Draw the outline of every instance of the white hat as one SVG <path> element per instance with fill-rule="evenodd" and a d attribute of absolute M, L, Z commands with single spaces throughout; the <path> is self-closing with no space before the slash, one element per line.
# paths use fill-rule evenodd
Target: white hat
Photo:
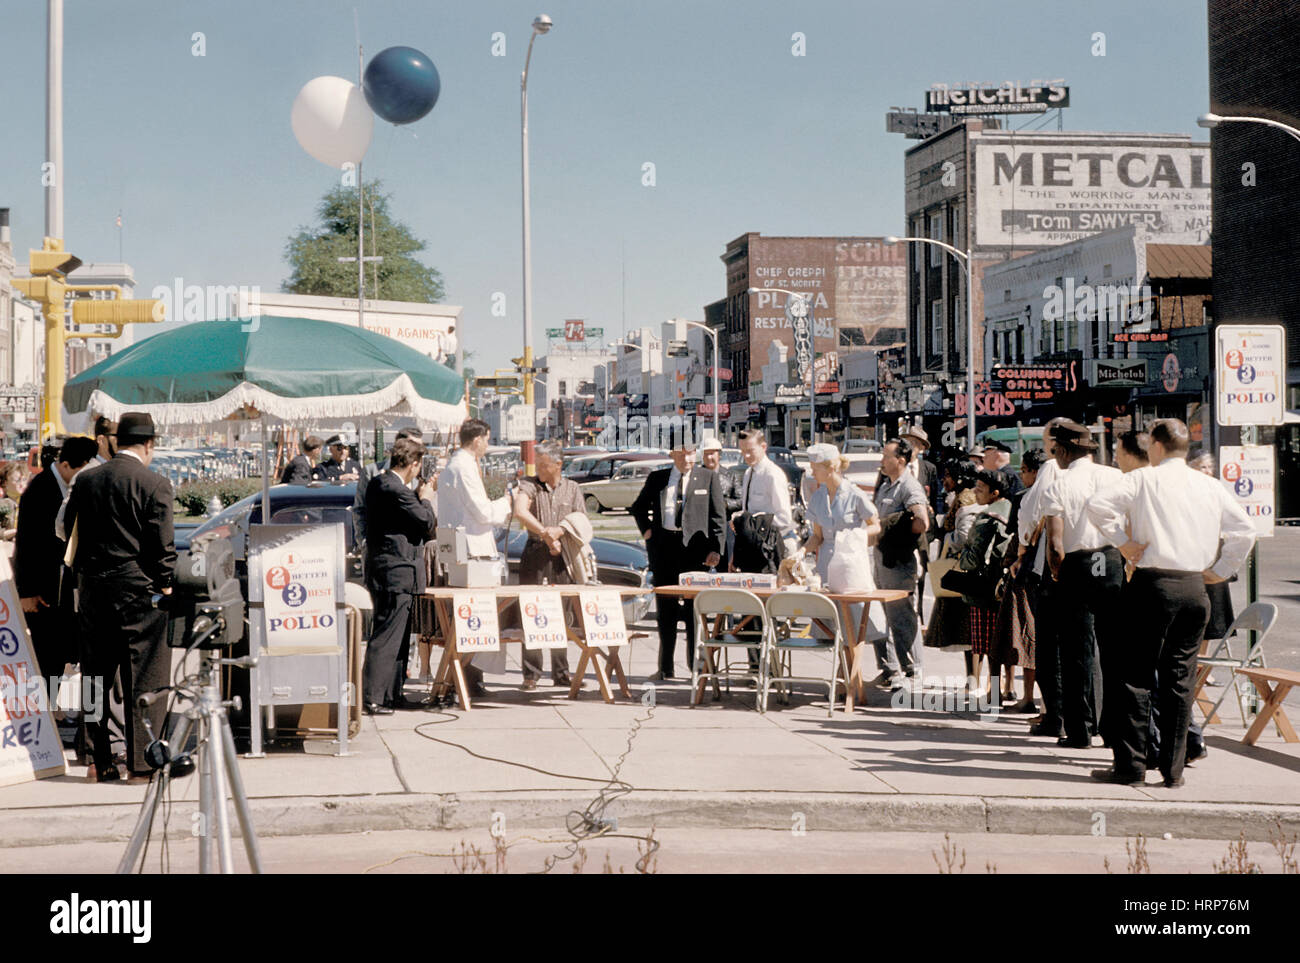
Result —
<path fill-rule="evenodd" d="M 719 451 L 723 450 L 723 446 L 719 439 L 715 436 L 710 438 L 703 442 L 700 449 L 702 452 L 709 451 Z"/>
<path fill-rule="evenodd" d="M 838 465 L 841 456 L 839 450 L 833 445 L 821 443 L 808 446 L 807 451 L 810 463 L 828 463 Z"/>

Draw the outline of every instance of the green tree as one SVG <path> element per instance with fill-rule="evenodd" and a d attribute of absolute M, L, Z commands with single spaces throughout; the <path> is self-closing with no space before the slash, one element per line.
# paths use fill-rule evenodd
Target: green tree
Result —
<path fill-rule="evenodd" d="M 355 298 L 357 293 L 357 262 L 339 262 L 338 258 L 357 256 L 357 189 L 339 186 L 326 193 L 318 208 L 319 225 L 303 228 L 287 242 L 285 256 L 294 272 L 284 285 L 288 293 Z M 380 191 L 381 182 L 375 181 L 366 186 L 364 236 L 366 256 L 378 254 L 384 261 L 365 263 L 365 297 L 436 304 L 445 297 L 441 273 L 417 259 L 416 254 L 426 249 L 425 242 L 415 237 L 405 225 L 392 219 L 389 212 L 389 197 Z"/>

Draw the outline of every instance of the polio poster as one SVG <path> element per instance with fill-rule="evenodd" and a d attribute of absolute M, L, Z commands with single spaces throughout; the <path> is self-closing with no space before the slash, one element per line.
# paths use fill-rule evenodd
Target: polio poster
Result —
<path fill-rule="evenodd" d="M 260 591 L 265 628 L 264 644 L 267 649 L 284 650 L 337 646 L 340 640 L 338 606 L 341 601 L 339 586 L 343 560 L 341 553 L 342 525 L 303 525 L 255 526 L 252 530 L 253 548 L 259 563 L 252 571 L 260 574 Z M 254 591 L 252 601 L 259 601 Z"/>
<path fill-rule="evenodd" d="M 1220 480 L 1233 498 L 1240 504 L 1255 525 L 1257 537 L 1272 537 L 1274 533 L 1275 505 L 1275 448 L 1271 445 L 1254 446 L 1220 446 Z"/>
<path fill-rule="evenodd" d="M 621 596 L 615 590 L 584 590 L 579 593 L 585 639 L 588 646 L 603 647 L 625 646 L 628 641 Z"/>
<path fill-rule="evenodd" d="M 496 593 L 455 592 L 452 600 L 454 615 L 457 651 L 461 653 L 472 652 L 496 652 L 500 649 L 497 601 Z"/>
<path fill-rule="evenodd" d="M 37 667 L 8 559 L 0 553 L 0 787 L 65 774 L 66 765 L 59 731 L 50 713 L 45 683 Z M 52 673 L 60 675 L 64 666 L 49 667 Z"/>
<path fill-rule="evenodd" d="M 529 649 L 562 649 L 567 646 L 568 636 L 560 592 L 552 590 L 542 590 L 534 592 L 521 592 L 518 599 L 525 647 Z"/>

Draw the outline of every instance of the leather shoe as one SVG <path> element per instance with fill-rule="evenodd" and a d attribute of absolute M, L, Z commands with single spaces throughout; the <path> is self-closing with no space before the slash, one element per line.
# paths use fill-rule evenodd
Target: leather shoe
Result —
<path fill-rule="evenodd" d="M 673 681 L 673 677 L 670 675 L 666 675 L 662 670 L 649 677 L 649 681 L 658 682 Z"/>
<path fill-rule="evenodd" d="M 552 676 L 553 685 L 557 687 L 562 687 L 566 688 L 571 686 L 571 678 L 569 672 L 562 672 Z"/>
<path fill-rule="evenodd" d="M 1035 736 L 1046 736 L 1058 738 L 1063 738 L 1064 734 L 1062 730 L 1059 726 L 1052 727 L 1040 723 L 1030 727 L 1029 734 Z"/>
<path fill-rule="evenodd" d="M 1177 788 L 1181 787 L 1185 784 L 1185 780 L 1181 775 L 1175 779 L 1165 778 L 1162 781 L 1164 788 Z"/>
<path fill-rule="evenodd" d="M 1185 765 L 1190 765 L 1197 761 L 1204 759 L 1208 754 L 1208 747 L 1202 745 L 1199 752 L 1197 754 L 1193 755 L 1189 747 L 1189 749 L 1185 759 Z"/>
<path fill-rule="evenodd" d="M 382 716 L 393 715 L 395 711 L 392 707 L 369 702 L 364 705 L 363 710 L 366 715 L 377 716 Z"/>
<path fill-rule="evenodd" d="M 427 698 L 414 700 L 401 696 L 394 704 L 394 708 L 400 710 L 422 710 L 428 708 L 431 703 L 431 699 Z"/>
<path fill-rule="evenodd" d="M 537 680 L 532 678 L 527 678 L 522 681 L 521 689 L 524 691 L 533 691 L 537 689 Z"/>
<path fill-rule="evenodd" d="M 1091 737 L 1077 738 L 1073 738 L 1066 736 L 1062 736 L 1057 739 L 1057 744 L 1059 747 L 1080 749 L 1085 748 L 1091 748 Z"/>
<path fill-rule="evenodd" d="M 1112 768 L 1091 770 L 1091 777 L 1101 782 L 1120 785 L 1139 786 L 1145 784 L 1145 773 L 1137 776 L 1119 773 Z"/>

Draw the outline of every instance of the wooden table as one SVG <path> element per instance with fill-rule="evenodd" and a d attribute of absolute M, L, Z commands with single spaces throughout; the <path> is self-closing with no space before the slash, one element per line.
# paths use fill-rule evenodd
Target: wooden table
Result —
<path fill-rule="evenodd" d="M 608 703 L 615 701 L 610 678 L 611 671 L 617 681 L 620 693 L 626 698 L 632 698 L 618 653 L 619 647 L 588 646 L 582 628 L 579 593 L 585 590 L 617 591 L 622 600 L 647 594 L 644 588 L 609 586 L 529 586 L 508 585 L 480 588 L 440 587 L 428 588 L 423 594 L 433 605 L 443 649 L 443 653 L 432 684 L 432 695 L 441 697 L 454 686 L 464 710 L 469 711 L 472 707 L 463 667 L 477 652 L 459 652 L 456 638 L 453 600 L 456 593 L 493 594 L 497 599 L 498 618 L 512 606 L 516 606 L 520 595 L 546 591 L 558 593 L 566 610 L 566 627 L 569 640 L 579 647 L 581 653 L 576 668 L 572 670 L 569 697 L 576 699 L 581 690 L 583 679 L 589 667 L 595 676 L 603 699 Z M 499 644 L 524 643 L 522 630 L 501 630 Z M 641 638 L 646 634 L 628 631 L 628 639 Z"/>
<path fill-rule="evenodd" d="M 1300 671 L 1284 669 L 1259 667 L 1237 667 L 1235 672 L 1248 678 L 1259 692 L 1263 702 L 1254 722 L 1243 738 L 1245 744 L 1253 746 L 1271 719 L 1275 722 L 1284 740 L 1292 744 L 1300 740 L 1281 704 L 1293 686 L 1300 685 Z"/>
<path fill-rule="evenodd" d="M 867 682 L 863 679 L 863 669 L 867 662 L 861 647 L 865 645 L 869 622 L 870 603 L 879 602 L 882 606 L 886 603 L 910 598 L 911 592 L 899 589 L 879 589 L 866 592 L 817 592 L 840 606 L 842 624 L 845 634 L 845 644 L 842 649 L 847 660 L 845 713 L 852 712 L 856 696 L 862 701 Z M 667 586 L 655 588 L 655 594 L 670 597 L 693 599 L 710 586 Z M 744 588 L 763 601 L 779 592 L 792 591 L 790 586 L 774 589 Z M 863 604 L 861 618 L 855 622 L 850 607 L 855 604 Z M 830 626 L 819 626 L 829 634 Z M 716 678 L 714 684 L 717 692 Z"/>

